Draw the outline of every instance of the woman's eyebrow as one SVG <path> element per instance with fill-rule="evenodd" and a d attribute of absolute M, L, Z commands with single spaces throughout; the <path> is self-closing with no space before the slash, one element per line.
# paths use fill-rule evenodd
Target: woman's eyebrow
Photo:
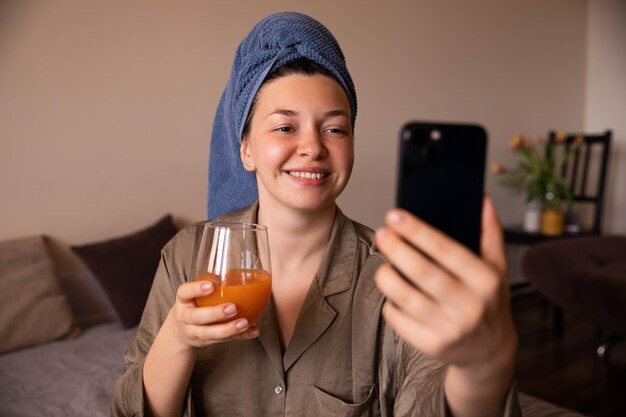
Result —
<path fill-rule="evenodd" d="M 267 116 L 268 118 L 274 115 L 281 115 L 289 117 L 294 117 L 298 115 L 297 111 L 286 109 L 276 109 Z M 323 114 L 326 118 L 338 116 L 343 116 L 347 118 L 350 118 L 349 114 L 345 111 L 340 109 L 331 110 Z"/>
<path fill-rule="evenodd" d="M 350 118 L 349 114 L 346 111 L 339 109 L 335 110 L 332 110 L 325 113 L 325 115 L 326 117 L 343 116 Z"/>
<path fill-rule="evenodd" d="M 297 115 L 297 112 L 293 111 L 294 110 L 282 109 L 277 109 L 269 114 L 268 117 L 275 115 L 282 115 L 290 117 L 293 117 Z"/>

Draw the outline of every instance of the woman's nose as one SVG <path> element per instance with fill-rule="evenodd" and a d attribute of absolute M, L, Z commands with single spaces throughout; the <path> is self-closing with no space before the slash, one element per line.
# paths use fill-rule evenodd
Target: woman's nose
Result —
<path fill-rule="evenodd" d="M 317 159 L 322 157 L 326 155 L 327 151 L 323 144 L 322 137 L 321 133 L 316 131 L 311 131 L 307 132 L 303 132 L 301 136 L 299 145 L 297 151 L 300 156 L 306 156 L 312 159 Z"/>

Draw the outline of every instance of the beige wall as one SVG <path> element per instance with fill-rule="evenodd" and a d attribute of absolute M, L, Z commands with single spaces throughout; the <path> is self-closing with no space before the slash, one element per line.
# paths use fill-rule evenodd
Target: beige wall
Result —
<path fill-rule="evenodd" d="M 607 187 L 607 207 L 604 224 L 606 232 L 613 233 L 626 234 L 626 32 L 626 0 L 601 0 L 589 2 L 588 24 L 589 28 L 586 88 L 585 128 L 590 131 L 600 131 L 610 127 L 614 133 L 609 169 L 609 177 Z"/>
<path fill-rule="evenodd" d="M 584 127 L 587 2 L 583 0 L 525 1 L 478 0 L 472 1 L 308 1 L 222 2 L 200 1 L 15 1 L 0 2 L 0 239 L 44 232 L 70 245 L 119 235 L 147 225 L 168 211 L 184 222 L 204 219 L 208 144 L 213 113 L 227 77 L 235 47 L 255 22 L 271 12 L 288 9 L 306 12 L 321 20 L 335 33 L 345 52 L 358 90 L 357 162 L 351 183 L 339 202 L 346 213 L 371 226 L 380 225 L 384 211 L 393 205 L 398 133 L 402 124 L 411 119 L 432 119 L 483 123 L 491 135 L 489 162 L 515 162 L 505 145 L 514 133 L 541 134 L 552 128 L 577 131 Z M 496 185 L 490 175 L 488 187 L 505 222 L 521 220 L 521 198 Z M 626 198 L 623 193 L 612 204 L 623 205 Z M 587 126 L 604 123 L 594 116 Z"/>

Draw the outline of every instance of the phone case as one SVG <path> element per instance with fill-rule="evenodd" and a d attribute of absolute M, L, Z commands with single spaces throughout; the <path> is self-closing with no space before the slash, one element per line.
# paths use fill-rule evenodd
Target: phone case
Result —
<path fill-rule="evenodd" d="M 479 125 L 444 123 L 410 122 L 402 128 L 400 140 L 399 174 L 397 193 L 397 205 L 413 213 L 456 240 L 462 243 L 478 254 L 480 249 L 481 221 L 487 139 L 486 130 Z"/>

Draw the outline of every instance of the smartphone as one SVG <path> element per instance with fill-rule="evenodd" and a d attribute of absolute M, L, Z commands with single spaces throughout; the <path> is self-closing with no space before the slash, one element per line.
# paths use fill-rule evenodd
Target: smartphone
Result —
<path fill-rule="evenodd" d="M 487 141 L 487 133 L 481 125 L 428 122 L 411 122 L 402 127 L 400 139 L 399 173 L 397 186 L 397 205 L 411 212 L 478 254 L 480 250 L 481 223 Z"/>

